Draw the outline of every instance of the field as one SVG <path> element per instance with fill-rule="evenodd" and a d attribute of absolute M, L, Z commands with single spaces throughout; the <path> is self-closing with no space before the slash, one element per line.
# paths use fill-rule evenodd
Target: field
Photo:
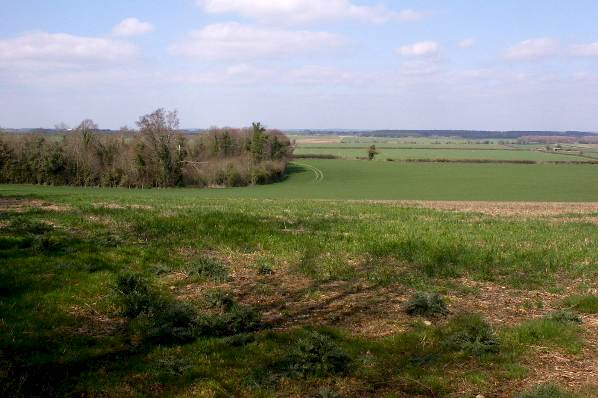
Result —
<path fill-rule="evenodd" d="M 0 185 L 0 396 L 179 397 L 475 397 L 478 393 L 488 397 L 592 397 L 598 394 L 598 165 L 425 163 L 300 159 L 291 165 L 289 178 L 281 183 L 243 188 L 213 189 L 135 189 Z"/>
<path fill-rule="evenodd" d="M 323 137 L 295 136 L 297 147 L 294 154 L 303 156 L 312 155 L 330 155 L 340 158 L 351 159 L 367 157 L 367 150 L 370 145 L 375 145 L 378 153 L 376 160 L 448 160 L 452 161 L 467 160 L 512 161 L 557 162 L 581 162 L 596 161 L 598 150 L 598 145 L 571 145 L 563 144 L 558 152 L 546 150 L 546 146 L 537 144 L 519 144 L 512 142 L 489 140 L 466 141 L 459 139 L 440 138 L 436 139 L 424 138 L 383 139 L 372 137 L 363 137 L 359 138 L 351 137 Z"/>

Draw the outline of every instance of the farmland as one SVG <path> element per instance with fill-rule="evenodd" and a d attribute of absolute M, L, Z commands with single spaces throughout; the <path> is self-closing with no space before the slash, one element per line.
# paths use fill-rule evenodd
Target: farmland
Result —
<path fill-rule="evenodd" d="M 598 258 L 598 166 L 571 164 L 503 164 L 421 163 L 300 159 L 291 164 L 287 180 L 272 185 L 219 189 L 137 189 L 0 185 L 0 364 L 1 396 L 34 396 L 330 396 L 512 396 L 529 391 L 567 391 L 583 398 L 595 395 Z M 420 300 L 440 300 L 438 312 L 418 307 Z"/>

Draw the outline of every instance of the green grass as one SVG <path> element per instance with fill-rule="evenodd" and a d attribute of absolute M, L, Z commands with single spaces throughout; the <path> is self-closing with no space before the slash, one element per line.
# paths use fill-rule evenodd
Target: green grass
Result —
<path fill-rule="evenodd" d="M 583 313 L 592 314 L 598 314 L 598 295 L 575 295 L 568 297 L 565 301 L 565 306 L 576 310 Z"/>
<path fill-rule="evenodd" d="M 598 231 L 593 224 L 532 219 L 526 220 L 403 208 L 379 203 L 283 199 L 294 192 L 300 197 L 351 195 L 341 169 L 353 166 L 354 191 L 367 182 L 358 167 L 397 173 L 402 168 L 386 169 L 383 162 L 309 162 L 325 171 L 325 180 L 317 185 L 310 170 L 299 170 L 286 182 L 275 186 L 206 191 L 190 189 L 139 190 L 62 187 L 0 186 L 1 200 L 35 199 L 57 204 L 58 208 L 31 207 L 0 212 L 0 396 L 244 396 L 267 397 L 279 395 L 314 396 L 322 387 L 346 396 L 424 395 L 451 396 L 467 386 L 469 391 L 491 391 L 492 386 L 510 384 L 526 376 L 524 361 L 539 347 L 578 356 L 583 343 L 580 325 L 546 319 L 522 321 L 515 325 L 488 324 L 483 315 L 466 315 L 448 300 L 449 318 L 437 318 L 432 326 L 403 313 L 387 315 L 401 326 L 387 337 L 369 338 L 330 326 L 338 323 L 317 317 L 322 295 L 345 285 L 344 294 L 372 290 L 374 298 L 393 292 L 430 291 L 455 292 L 463 279 L 521 290 L 557 291 L 574 280 L 595 281 L 598 277 Z M 279 314 L 295 327 L 283 327 L 270 319 Z M 307 312 L 293 312 L 293 304 L 317 305 Z M 462 289 L 471 302 L 475 302 L 476 289 Z M 356 314 L 339 312 L 339 320 Z M 280 199 L 262 200 L 275 193 Z M 290 288 L 280 285 L 289 279 Z"/>
<path fill-rule="evenodd" d="M 538 201 L 598 201 L 598 165 L 568 165 L 462 164 L 414 164 L 341 160 L 303 160 L 291 166 L 289 178 L 285 182 L 264 186 L 222 189 L 163 189 L 146 192 L 139 190 L 88 188 L 79 190 L 67 187 L 49 187 L 0 185 L 0 193 L 31 194 L 46 192 L 54 197 L 70 197 L 74 191 L 83 203 L 91 198 L 98 200 L 119 198 L 132 203 L 147 202 L 153 200 L 178 200 L 191 203 L 202 198 L 319 199 L 357 199 L 389 200 L 406 199 L 442 200 Z M 321 171 L 321 178 L 316 180 L 316 170 Z"/>

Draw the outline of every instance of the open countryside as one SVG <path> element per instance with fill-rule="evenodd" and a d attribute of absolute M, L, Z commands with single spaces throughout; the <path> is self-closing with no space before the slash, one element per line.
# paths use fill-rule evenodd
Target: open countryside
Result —
<path fill-rule="evenodd" d="M 0 398 L 414 398 L 594 398 L 598 396 L 598 101 L 596 3 L 589 1 L 552 2 L 503 0 L 474 7 L 469 2 L 349 0 L 204 0 L 188 2 L 94 2 L 33 0 L 0 4 L 0 174 Z"/>

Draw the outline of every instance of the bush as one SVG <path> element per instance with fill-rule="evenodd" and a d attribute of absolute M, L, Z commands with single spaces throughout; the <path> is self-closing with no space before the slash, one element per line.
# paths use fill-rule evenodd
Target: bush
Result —
<path fill-rule="evenodd" d="M 445 303 L 441 296 L 437 293 L 430 293 L 418 292 L 411 296 L 411 297 L 406 304 L 405 310 L 409 315 L 426 316 L 438 316 L 447 315 L 449 312 Z"/>
<path fill-rule="evenodd" d="M 545 319 L 561 323 L 570 323 L 581 324 L 582 322 L 581 318 L 575 313 L 571 311 L 565 310 L 559 310 L 548 314 L 544 317 Z"/>
<path fill-rule="evenodd" d="M 543 384 L 535 386 L 528 391 L 517 395 L 517 398 L 568 398 L 572 396 L 564 392 L 557 386 L 553 384 Z"/>
<path fill-rule="evenodd" d="M 445 335 L 442 341 L 443 347 L 451 351 L 462 353 L 469 356 L 480 356 L 486 354 L 494 354 L 499 352 L 499 342 L 490 325 L 478 315 L 474 314 L 465 314 L 454 319 L 447 325 Z"/>
<path fill-rule="evenodd" d="M 344 374 L 347 372 L 351 362 L 351 358 L 336 342 L 330 335 L 315 331 L 309 330 L 306 335 L 298 340 L 296 345 L 289 354 L 287 360 L 287 370 L 292 376 L 303 377 L 311 376 L 322 377 L 339 374 Z"/>

